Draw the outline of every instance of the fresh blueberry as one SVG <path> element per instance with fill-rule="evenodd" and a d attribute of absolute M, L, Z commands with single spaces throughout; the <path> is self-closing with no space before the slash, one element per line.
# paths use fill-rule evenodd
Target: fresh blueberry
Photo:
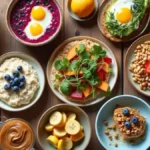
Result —
<path fill-rule="evenodd" d="M 131 123 L 128 121 L 127 120 L 124 124 L 124 125 L 126 128 L 130 128 L 131 127 Z"/>
<path fill-rule="evenodd" d="M 10 84 L 6 84 L 4 87 L 5 90 L 9 90 L 11 88 Z"/>
<path fill-rule="evenodd" d="M 13 76 L 11 76 L 11 80 L 14 81 L 15 77 Z"/>
<path fill-rule="evenodd" d="M 10 85 L 12 88 L 15 84 L 13 80 L 10 81 Z"/>
<path fill-rule="evenodd" d="M 133 124 L 134 122 L 135 124 L 139 122 L 139 119 L 137 117 L 133 116 L 131 120 Z"/>
<path fill-rule="evenodd" d="M 133 6 L 133 9 L 137 9 L 137 5 L 135 3 Z"/>
<path fill-rule="evenodd" d="M 45 0 L 44 3 L 45 6 L 48 6 L 49 4 L 48 0 Z"/>
<path fill-rule="evenodd" d="M 23 88 L 25 84 L 24 82 L 20 82 L 19 87 L 19 88 Z"/>
<path fill-rule="evenodd" d="M 46 30 L 46 33 L 50 33 L 50 29 L 48 27 Z"/>
<path fill-rule="evenodd" d="M 40 5 L 41 4 L 39 0 L 38 2 L 37 0 L 36 5 Z"/>
<path fill-rule="evenodd" d="M 129 114 L 129 110 L 126 108 L 122 110 L 123 115 L 125 115 L 125 116 Z"/>
<path fill-rule="evenodd" d="M 52 13 L 54 10 L 54 9 L 51 5 L 49 8 Z"/>
<path fill-rule="evenodd" d="M 21 72 L 23 70 L 22 66 L 18 66 L 17 69 L 17 70 Z"/>
<path fill-rule="evenodd" d="M 11 80 L 11 76 L 8 74 L 7 73 L 4 77 L 6 81 L 10 81 Z"/>
<path fill-rule="evenodd" d="M 19 73 L 20 72 L 16 71 L 14 72 L 13 73 L 14 78 L 15 77 L 19 77 Z"/>
<path fill-rule="evenodd" d="M 25 81 L 25 77 L 23 76 L 22 76 L 19 78 L 20 82 L 24 82 Z"/>
<path fill-rule="evenodd" d="M 20 36 L 22 33 L 22 32 L 19 28 L 17 31 Z"/>
<path fill-rule="evenodd" d="M 20 80 L 17 76 L 15 79 L 14 77 L 14 83 L 15 85 L 19 85 L 20 84 Z"/>
<path fill-rule="evenodd" d="M 12 90 L 16 92 L 19 91 L 19 87 L 18 86 L 14 86 L 13 88 L 12 86 Z"/>

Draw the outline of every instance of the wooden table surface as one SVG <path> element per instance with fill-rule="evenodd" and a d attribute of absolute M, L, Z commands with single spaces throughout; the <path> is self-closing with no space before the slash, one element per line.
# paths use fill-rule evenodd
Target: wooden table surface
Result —
<path fill-rule="evenodd" d="M 104 102 L 108 99 L 115 96 L 123 94 L 129 94 L 138 96 L 142 98 L 148 102 L 148 97 L 143 96 L 135 91 L 132 87 L 128 82 L 124 69 L 124 60 L 127 49 L 132 42 L 126 44 L 120 43 L 115 43 L 111 42 L 104 37 L 100 31 L 97 25 L 97 15 L 91 20 L 87 22 L 78 22 L 72 19 L 68 13 L 67 7 L 66 0 L 59 0 L 61 6 L 63 11 L 63 25 L 62 29 L 60 33 L 54 41 L 44 46 L 35 48 L 36 47 L 30 47 L 23 45 L 15 40 L 10 34 L 6 28 L 5 19 L 6 9 L 10 1 L 11 0 L 0 0 L 0 55 L 12 51 L 20 51 L 25 52 L 31 55 L 37 59 L 41 64 L 45 71 L 48 60 L 51 54 L 58 45 L 64 40 L 68 38 L 81 35 L 84 36 L 88 36 L 96 38 L 102 41 L 107 44 L 116 56 L 119 68 L 119 74 L 118 78 L 117 83 L 112 93 L 111 97 L 107 98 L 102 102 L 93 106 L 85 108 L 84 109 L 89 116 L 92 126 L 92 135 L 90 143 L 86 150 L 105 150 L 99 143 L 95 133 L 95 119 L 98 111 Z M 1 109 L 1 115 L 6 117 L 11 118 L 15 117 L 24 119 L 30 123 L 36 132 L 37 123 L 40 117 L 44 111 L 54 105 L 61 103 L 52 92 L 49 87 L 47 81 L 46 83 L 45 90 L 39 101 L 31 108 L 22 112 L 16 113 L 8 112 Z M 42 150 L 37 141 L 34 147 L 38 150 Z M 148 30 L 145 32 L 149 32 Z"/>

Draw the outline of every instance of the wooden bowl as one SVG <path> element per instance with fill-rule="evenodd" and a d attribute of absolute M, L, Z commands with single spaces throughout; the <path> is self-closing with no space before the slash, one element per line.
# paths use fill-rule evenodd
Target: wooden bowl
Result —
<path fill-rule="evenodd" d="M 7 28 L 10 33 L 15 39 L 23 44 L 30 46 L 41 46 L 46 44 L 50 42 L 55 38 L 56 38 L 60 31 L 62 27 L 63 18 L 62 15 L 62 11 L 60 6 L 58 2 L 58 0 L 53 0 L 57 6 L 59 10 L 60 14 L 60 24 L 56 32 L 46 40 L 42 42 L 35 43 L 27 42 L 16 36 L 16 34 L 14 33 L 10 24 L 10 15 L 14 6 L 15 6 L 18 1 L 19 0 L 11 0 L 11 1 L 8 6 L 6 13 L 6 18 L 5 16 L 6 20 L 6 24 Z"/>
<path fill-rule="evenodd" d="M 64 46 L 71 42 L 75 41 L 79 41 L 85 39 L 90 40 L 99 44 L 106 50 L 108 57 L 111 57 L 113 62 L 112 61 L 113 74 L 111 76 L 109 81 L 110 89 L 111 90 L 113 89 L 116 83 L 118 75 L 118 67 L 116 59 L 114 55 L 108 46 L 106 45 L 102 42 L 94 38 L 93 38 L 86 36 L 77 36 L 79 37 L 74 37 L 69 39 L 65 41 L 55 49 L 48 62 L 47 67 L 46 73 L 48 82 L 50 87 L 52 91 L 58 98 L 64 102 L 69 104 L 78 106 L 83 107 L 84 107 L 88 106 L 93 105 L 105 99 L 107 97 L 103 94 L 102 93 L 95 98 L 91 100 L 86 100 L 82 102 L 81 103 L 72 101 L 63 96 L 60 92 L 53 87 L 53 81 L 51 79 L 51 75 L 52 67 L 57 56 L 61 53 Z"/>
<path fill-rule="evenodd" d="M 124 63 L 125 67 L 125 73 L 127 74 L 128 80 L 135 89 L 142 94 L 146 96 L 150 97 L 150 90 L 145 91 L 140 89 L 140 85 L 134 82 L 133 79 L 132 74 L 129 70 L 129 67 L 132 62 L 132 61 L 135 57 L 134 55 L 134 51 L 138 45 L 142 44 L 146 41 L 150 41 L 150 34 L 146 34 L 148 35 L 145 35 L 136 40 L 128 49 L 126 54 Z"/>
<path fill-rule="evenodd" d="M 29 55 L 25 53 L 16 51 L 15 52 L 11 52 L 4 54 L 0 56 L 0 65 L 7 59 L 14 57 L 16 57 L 20 58 L 24 60 L 33 66 L 33 67 L 37 73 L 40 87 L 39 88 L 35 94 L 35 95 L 29 104 L 21 106 L 22 107 L 15 107 L 17 108 L 12 107 L 1 101 L 0 102 L 0 108 L 4 109 L 5 110 L 13 112 L 17 112 L 25 110 L 33 106 L 40 98 L 44 90 L 45 84 L 45 77 L 44 72 L 41 65 L 40 64 L 36 59 Z"/>
<path fill-rule="evenodd" d="M 88 17 L 82 18 L 78 17 L 75 13 L 72 12 L 71 7 L 71 0 L 68 0 L 67 5 L 68 11 L 71 17 L 76 20 L 78 21 L 82 21 L 80 22 L 91 20 L 96 14 L 98 10 L 98 1 L 97 0 L 93 0 L 95 1 L 95 8 L 93 12 L 92 11 L 92 15 L 91 13 Z"/>
<path fill-rule="evenodd" d="M 75 113 L 79 122 L 83 127 L 84 132 L 85 136 L 82 140 L 78 142 L 74 142 L 73 145 L 73 150 L 85 150 L 89 143 L 91 138 L 91 131 L 92 133 L 91 124 L 88 115 L 80 108 L 75 106 L 64 104 L 59 104 L 52 107 L 45 111 L 39 120 L 37 128 L 37 135 L 38 141 L 43 150 L 53 150 L 57 149 L 55 148 L 49 144 L 46 140 L 46 139 L 50 134 L 45 131 L 45 124 L 46 126 L 49 122 L 49 118 L 51 114 L 55 111 L 65 112 L 71 112 Z"/>
<path fill-rule="evenodd" d="M 113 35 L 110 39 L 108 36 L 108 35 L 105 30 L 105 27 L 104 27 L 102 22 L 104 22 L 104 19 L 102 17 L 109 4 L 110 2 L 111 4 L 111 0 L 103 0 L 100 5 L 99 8 L 97 20 L 98 26 L 103 35 L 110 40 L 114 42 L 126 42 L 131 41 L 137 38 L 144 33 L 144 32 L 147 28 L 150 21 L 150 15 L 149 11 L 150 7 L 149 5 L 146 11 L 145 15 L 140 23 L 140 25 L 139 29 L 135 31 L 128 36 L 123 38 L 119 38 L 115 37 L 114 39 Z"/>

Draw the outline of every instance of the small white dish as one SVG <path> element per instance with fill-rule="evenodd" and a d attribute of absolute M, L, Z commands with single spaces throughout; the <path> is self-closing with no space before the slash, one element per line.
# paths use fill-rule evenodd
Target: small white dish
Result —
<path fill-rule="evenodd" d="M 26 61 L 33 66 L 33 67 L 37 73 L 38 75 L 39 84 L 40 86 L 38 90 L 35 95 L 30 104 L 24 105 L 21 107 L 14 108 L 1 101 L 0 102 L 0 108 L 1 108 L 8 111 L 16 112 L 25 110 L 31 107 L 32 106 L 38 101 L 42 94 L 44 90 L 45 84 L 45 77 L 44 72 L 40 64 L 36 59 L 29 55 L 25 53 L 16 51 L 15 52 L 11 52 L 4 54 L 0 56 L 0 66 L 4 61 L 5 60 L 12 57 L 17 57 L 22 59 Z"/>

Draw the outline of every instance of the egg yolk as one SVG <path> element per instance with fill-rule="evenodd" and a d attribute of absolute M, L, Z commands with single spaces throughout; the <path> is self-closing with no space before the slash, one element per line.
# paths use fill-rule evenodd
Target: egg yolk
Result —
<path fill-rule="evenodd" d="M 44 8 L 40 6 L 36 6 L 32 8 L 31 15 L 35 20 L 43 20 L 45 18 L 46 14 Z"/>
<path fill-rule="evenodd" d="M 33 36 L 37 36 L 41 34 L 43 31 L 43 30 L 42 26 L 38 23 L 32 23 L 30 26 L 30 32 Z"/>
<path fill-rule="evenodd" d="M 117 12 L 116 17 L 119 22 L 123 23 L 127 23 L 131 20 L 132 16 L 131 11 L 129 8 L 122 8 L 120 12 Z"/>

